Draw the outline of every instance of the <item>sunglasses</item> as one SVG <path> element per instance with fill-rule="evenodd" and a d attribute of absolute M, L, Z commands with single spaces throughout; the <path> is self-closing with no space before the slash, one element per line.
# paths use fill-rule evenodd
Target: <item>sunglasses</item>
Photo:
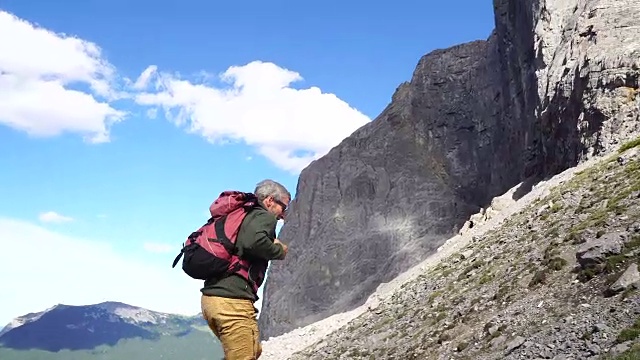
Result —
<path fill-rule="evenodd" d="M 276 199 L 274 199 L 274 202 L 282 207 L 283 211 L 286 211 L 288 207 L 288 206 L 281 201 L 280 201 Z"/>

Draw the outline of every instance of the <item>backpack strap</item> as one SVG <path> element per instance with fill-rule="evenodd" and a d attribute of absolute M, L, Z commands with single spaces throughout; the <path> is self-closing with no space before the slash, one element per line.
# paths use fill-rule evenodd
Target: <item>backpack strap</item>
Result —
<path fill-rule="evenodd" d="M 214 225 L 215 227 L 216 239 L 209 238 L 208 240 L 217 242 L 221 243 L 230 254 L 235 254 L 237 250 L 235 244 L 231 242 L 231 240 L 227 237 L 224 226 L 225 227 L 227 216 L 224 216 L 218 220 Z"/>

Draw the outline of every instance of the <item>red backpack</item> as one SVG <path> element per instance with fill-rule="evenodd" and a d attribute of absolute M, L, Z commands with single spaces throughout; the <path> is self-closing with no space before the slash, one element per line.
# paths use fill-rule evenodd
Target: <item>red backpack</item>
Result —
<path fill-rule="evenodd" d="M 204 280 L 214 277 L 220 277 L 230 274 L 238 274 L 250 282 L 256 291 L 255 284 L 249 277 L 248 273 L 249 263 L 237 256 L 235 244 L 237 239 L 238 231 L 242 222 L 249 211 L 258 205 L 257 197 L 253 194 L 237 191 L 223 191 L 210 207 L 211 218 L 200 228 L 189 236 L 184 244 L 182 249 L 173 262 L 173 269 L 184 254 L 182 269 L 186 274 L 195 279 Z"/>

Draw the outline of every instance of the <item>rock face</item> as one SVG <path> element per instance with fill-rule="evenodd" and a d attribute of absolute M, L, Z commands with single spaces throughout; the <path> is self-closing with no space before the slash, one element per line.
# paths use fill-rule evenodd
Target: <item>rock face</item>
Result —
<path fill-rule="evenodd" d="M 583 160 L 586 156 L 607 152 L 634 137 L 640 130 L 640 116 L 638 110 L 640 103 L 639 85 L 640 67 L 640 3 L 628 0 L 539 0 L 533 2 L 535 24 L 533 29 L 535 58 L 534 66 L 537 82 L 539 105 L 536 109 L 536 117 L 539 124 L 543 158 L 543 163 L 551 165 L 550 170 L 555 171 L 569 163 Z M 495 1 L 508 4 L 516 1 Z"/>
<path fill-rule="evenodd" d="M 433 251 L 461 227 L 466 219 L 506 187 L 518 182 L 524 171 L 521 156 L 526 136 L 532 134 L 532 127 L 508 118 L 495 106 L 496 102 L 510 103 L 500 90 L 498 55 L 494 42 L 476 42 L 433 53 L 421 60 L 410 83 L 401 85 L 387 109 L 373 122 L 357 131 L 336 148 L 303 171 L 300 177 L 296 197 L 280 237 L 291 245 L 287 261 L 271 263 L 260 320 L 264 336 L 272 336 L 360 304 L 382 282 L 388 281 Z"/>
<path fill-rule="evenodd" d="M 296 196 L 280 237 L 291 246 L 286 261 L 272 263 L 264 293 L 263 310 L 259 320 L 263 338 L 275 336 L 361 304 L 382 283 L 390 280 L 434 251 L 461 228 L 470 215 L 487 206 L 489 201 L 526 178 L 537 178 L 559 172 L 592 156 L 607 153 L 640 132 L 638 84 L 640 61 L 640 5 L 630 0 L 534 0 L 529 3 L 512 0 L 494 0 L 496 29 L 486 41 L 477 41 L 430 53 L 420 60 L 410 81 L 397 89 L 388 107 L 372 122 L 359 129 L 325 156 L 308 166 L 300 175 Z"/>

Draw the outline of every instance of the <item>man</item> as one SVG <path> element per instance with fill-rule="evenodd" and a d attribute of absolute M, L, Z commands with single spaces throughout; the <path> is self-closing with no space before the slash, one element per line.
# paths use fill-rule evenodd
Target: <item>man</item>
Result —
<path fill-rule="evenodd" d="M 258 297 L 249 282 L 236 274 L 221 278 L 207 279 L 202 290 L 201 304 L 203 316 L 216 336 L 220 339 L 225 353 L 225 360 L 254 360 L 259 358 L 262 351 L 257 322 L 257 309 L 253 306 Z M 258 183 L 254 192 L 258 199 L 259 206 L 247 214 L 238 231 L 236 244 L 239 256 L 250 261 L 249 271 L 250 277 L 258 287 L 262 284 L 269 260 L 284 259 L 289 248 L 276 238 L 275 230 L 278 219 L 283 219 L 291 197 L 286 188 L 277 182 L 267 179 Z"/>

